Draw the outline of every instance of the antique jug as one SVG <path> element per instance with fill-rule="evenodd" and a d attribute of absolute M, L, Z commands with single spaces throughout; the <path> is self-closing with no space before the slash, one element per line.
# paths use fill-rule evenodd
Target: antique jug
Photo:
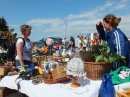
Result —
<path fill-rule="evenodd" d="M 67 57 L 68 53 L 67 55 L 66 49 L 63 49 L 62 54 L 63 57 Z"/>
<path fill-rule="evenodd" d="M 73 53 L 71 49 L 70 51 L 69 49 L 68 54 L 71 58 L 73 54 Z"/>

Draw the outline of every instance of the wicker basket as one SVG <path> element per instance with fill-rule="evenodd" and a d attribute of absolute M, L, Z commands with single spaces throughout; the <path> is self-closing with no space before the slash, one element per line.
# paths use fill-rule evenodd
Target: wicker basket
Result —
<path fill-rule="evenodd" d="M 54 80 L 52 79 L 50 79 L 43 77 L 43 82 L 46 84 L 53 84 L 58 83 L 67 82 L 71 81 L 71 79 L 66 77 Z"/>
<path fill-rule="evenodd" d="M 62 65 L 57 67 L 51 72 L 54 80 L 62 78 L 67 77 L 66 71 L 63 69 L 66 68 L 66 65 Z"/>
<path fill-rule="evenodd" d="M 108 73 L 111 71 L 112 67 L 112 65 L 108 62 L 84 62 L 85 68 L 86 73 L 87 71 L 87 78 L 91 80 L 101 80 L 102 78 L 103 74 Z"/>
<path fill-rule="evenodd" d="M 71 79 L 67 77 L 66 72 L 65 73 L 64 68 L 67 66 L 65 65 L 61 65 L 63 66 L 59 66 L 54 69 L 51 73 L 51 74 L 44 75 L 43 78 L 44 83 L 49 84 L 53 84 L 57 83 L 66 82 L 70 81 Z"/>

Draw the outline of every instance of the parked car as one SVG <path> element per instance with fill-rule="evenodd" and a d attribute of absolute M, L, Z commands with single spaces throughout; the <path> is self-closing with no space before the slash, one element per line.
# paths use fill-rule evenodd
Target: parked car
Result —
<path fill-rule="evenodd" d="M 35 46 L 42 47 L 44 46 L 47 38 L 44 38 L 40 40 L 35 44 Z M 59 42 L 59 44 L 62 44 L 62 38 L 56 37 L 51 37 L 54 41 L 54 46 L 56 42 Z"/>
<path fill-rule="evenodd" d="M 62 44 L 62 38 L 56 37 L 50 37 L 54 40 L 54 45 L 57 41 L 59 44 Z"/>
<path fill-rule="evenodd" d="M 45 45 L 45 41 L 42 39 L 40 40 L 34 45 L 41 48 L 42 47 Z"/>

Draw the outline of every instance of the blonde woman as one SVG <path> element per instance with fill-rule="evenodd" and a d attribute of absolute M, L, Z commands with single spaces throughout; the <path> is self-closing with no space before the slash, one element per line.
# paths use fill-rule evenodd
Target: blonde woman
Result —
<path fill-rule="evenodd" d="M 86 47 L 88 47 L 88 39 L 87 41 L 86 36 L 84 36 L 83 39 L 82 44 L 83 42 L 83 50 L 86 51 Z"/>
<path fill-rule="evenodd" d="M 30 36 L 31 32 L 31 27 L 27 25 L 23 25 L 20 27 L 22 35 L 20 39 L 19 37 L 16 43 L 16 49 L 17 53 L 16 60 L 16 66 L 22 66 L 20 67 L 27 66 L 28 66 L 32 64 L 32 46 L 31 42 L 28 37 Z"/>
<path fill-rule="evenodd" d="M 96 27 L 100 37 L 99 38 L 103 40 L 107 41 L 107 43 L 110 48 L 110 53 L 114 54 L 118 54 L 124 56 L 126 61 L 126 64 L 128 67 L 130 67 L 129 56 L 130 50 L 129 50 L 130 48 L 128 39 L 126 35 L 119 29 L 117 27 L 119 24 L 121 20 L 120 16 L 119 18 L 112 14 L 108 14 L 108 15 L 104 17 L 103 21 L 103 25 L 102 26 L 102 22 L 100 20 L 97 24 Z M 113 68 L 114 70 L 123 65 L 125 65 L 125 64 L 117 64 L 115 61 L 113 64 Z M 104 28 L 105 28 L 106 31 L 104 31 Z M 104 27 L 103 26 L 104 25 Z"/>
<path fill-rule="evenodd" d="M 83 47 L 83 43 L 82 42 L 83 40 L 83 36 L 81 34 L 79 37 L 78 43 L 78 47 L 79 51 L 82 51 Z"/>

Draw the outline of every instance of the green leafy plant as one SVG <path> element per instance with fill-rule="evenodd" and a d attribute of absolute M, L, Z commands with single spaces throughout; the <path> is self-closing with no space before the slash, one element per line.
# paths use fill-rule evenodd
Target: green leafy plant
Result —
<path fill-rule="evenodd" d="M 90 56 L 95 59 L 96 62 L 110 62 L 111 63 L 116 61 L 120 63 L 123 63 L 124 65 L 125 61 L 124 58 L 126 57 L 116 54 L 110 54 L 110 50 L 109 46 L 105 45 L 97 45 L 93 46 L 93 51 L 94 49 L 97 53 L 98 54 L 94 54 Z"/>

